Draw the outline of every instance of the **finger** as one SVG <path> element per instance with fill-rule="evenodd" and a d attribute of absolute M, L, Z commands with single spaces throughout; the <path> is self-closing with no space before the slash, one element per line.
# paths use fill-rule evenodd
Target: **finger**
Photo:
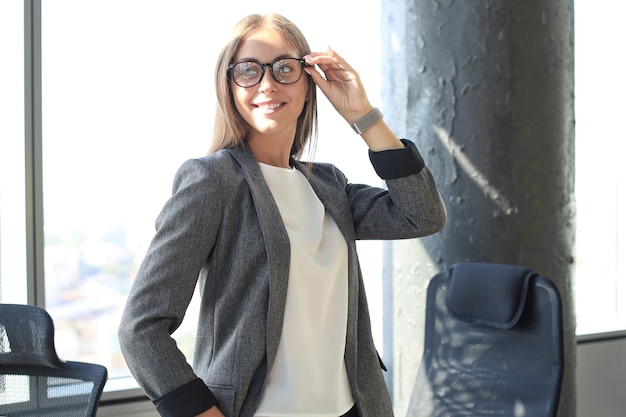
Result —
<path fill-rule="evenodd" d="M 324 77 L 315 67 L 311 66 L 309 67 L 304 67 L 305 72 L 310 76 L 315 84 L 326 94 L 326 92 L 328 88 L 328 82 Z"/>
<path fill-rule="evenodd" d="M 327 80 L 322 73 L 318 72 L 314 67 L 306 67 L 305 70 L 311 77 L 313 81 L 324 95 L 338 111 L 339 109 L 337 106 L 341 100 L 338 101 L 337 91 L 334 93 L 332 93 L 333 88 L 332 81 Z"/>
<path fill-rule="evenodd" d="M 338 65 L 344 69 L 351 71 L 353 71 L 354 70 L 352 66 L 339 54 L 329 46 L 327 49 L 327 55 L 333 59 Z"/>
<path fill-rule="evenodd" d="M 306 62 L 309 65 L 313 65 L 322 73 L 326 80 L 330 81 L 347 82 L 352 81 L 359 78 L 355 70 L 348 68 L 336 62 L 334 58 L 322 57 L 317 57 L 315 61 L 312 59 Z"/>
<path fill-rule="evenodd" d="M 313 66 L 317 65 L 321 67 L 322 66 L 329 67 L 334 66 L 339 67 L 339 64 L 335 60 L 335 59 L 325 54 L 319 55 L 309 55 L 304 58 L 306 63 Z"/>
<path fill-rule="evenodd" d="M 327 55 L 319 55 L 321 56 L 309 57 L 304 60 L 310 65 L 317 65 L 321 68 L 325 69 L 335 69 L 347 71 L 354 71 L 346 61 L 340 58 Z"/>
<path fill-rule="evenodd" d="M 326 52 L 313 52 L 303 57 L 308 64 L 309 62 L 314 65 L 320 65 L 325 64 L 336 65 L 341 68 L 346 69 L 352 69 L 345 59 L 338 54 L 332 48 L 328 47 Z"/>

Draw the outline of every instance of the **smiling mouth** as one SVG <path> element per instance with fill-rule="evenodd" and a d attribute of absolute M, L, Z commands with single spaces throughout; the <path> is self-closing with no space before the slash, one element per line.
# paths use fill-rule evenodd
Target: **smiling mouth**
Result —
<path fill-rule="evenodd" d="M 258 104 L 256 107 L 260 109 L 265 111 L 269 111 L 274 110 L 282 106 L 282 103 L 265 103 L 263 104 Z"/>

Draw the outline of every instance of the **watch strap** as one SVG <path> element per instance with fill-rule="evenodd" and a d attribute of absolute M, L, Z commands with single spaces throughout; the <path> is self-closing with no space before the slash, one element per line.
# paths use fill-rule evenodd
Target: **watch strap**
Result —
<path fill-rule="evenodd" d="M 358 134 L 360 135 L 379 121 L 383 119 L 383 115 L 379 108 L 374 108 L 374 109 L 359 119 L 355 122 L 351 124 L 352 129 Z"/>

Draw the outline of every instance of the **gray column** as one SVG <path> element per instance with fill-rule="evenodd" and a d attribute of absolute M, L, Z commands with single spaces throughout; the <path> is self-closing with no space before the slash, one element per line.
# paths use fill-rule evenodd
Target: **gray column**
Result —
<path fill-rule="evenodd" d="M 432 237 L 388 244 L 385 253 L 391 264 L 385 271 L 385 302 L 384 357 L 393 369 L 389 382 L 398 416 L 405 416 L 422 352 L 424 296 L 427 282 L 435 273 L 461 261 L 480 261 L 523 265 L 553 280 L 561 291 L 564 307 L 566 369 L 559 416 L 575 416 L 575 349 L 573 291 L 573 261 L 575 230 L 574 178 L 574 123 L 573 0 L 496 1 L 492 0 L 382 0 L 383 51 L 383 104 L 386 119 L 397 133 L 415 141 L 437 180 L 447 205 L 450 220 L 443 231 Z"/>

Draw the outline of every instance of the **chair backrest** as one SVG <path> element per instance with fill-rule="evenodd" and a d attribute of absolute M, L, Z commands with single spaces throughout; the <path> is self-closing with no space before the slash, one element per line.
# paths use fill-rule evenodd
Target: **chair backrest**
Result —
<path fill-rule="evenodd" d="M 107 377 L 107 370 L 104 366 L 96 364 L 60 360 L 56 352 L 54 341 L 54 328 L 52 320 L 46 311 L 36 306 L 8 304 L 0 304 L 0 416 L 5 417 L 39 416 L 46 417 L 91 417 L 96 415 L 97 408 Z"/>
<path fill-rule="evenodd" d="M 437 274 L 428 285 L 427 297 L 424 351 L 407 416 L 412 417 L 454 417 L 469 416 L 552 417 L 556 415 L 561 388 L 564 362 L 563 357 L 562 312 L 560 295 L 553 282 L 523 267 L 483 263 L 458 263 L 448 271 Z"/>

